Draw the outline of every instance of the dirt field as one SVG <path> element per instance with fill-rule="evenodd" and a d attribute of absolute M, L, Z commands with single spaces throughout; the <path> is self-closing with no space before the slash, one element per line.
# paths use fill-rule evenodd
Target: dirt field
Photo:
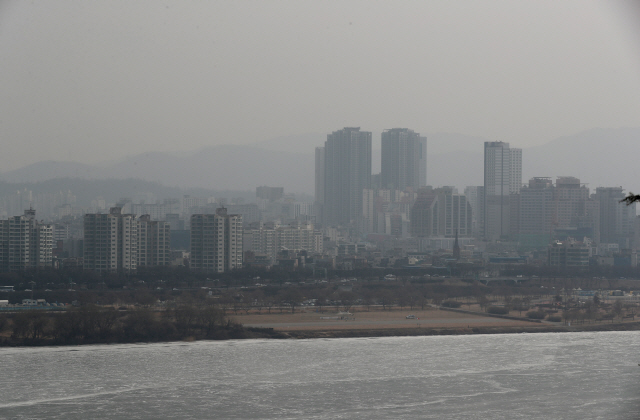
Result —
<path fill-rule="evenodd" d="M 306 331 L 376 329 L 420 328 L 457 328 L 490 327 L 528 327 L 533 325 L 529 322 L 495 318 L 433 309 L 425 310 L 374 310 L 368 311 L 358 308 L 350 310 L 351 315 L 339 315 L 333 310 L 326 310 L 321 313 L 308 309 L 294 314 L 273 312 L 269 314 L 264 311 L 260 314 L 251 313 L 247 315 L 230 315 L 231 319 L 248 327 L 272 328 L 279 331 Z M 415 315 L 416 319 L 405 319 L 408 314 Z"/>

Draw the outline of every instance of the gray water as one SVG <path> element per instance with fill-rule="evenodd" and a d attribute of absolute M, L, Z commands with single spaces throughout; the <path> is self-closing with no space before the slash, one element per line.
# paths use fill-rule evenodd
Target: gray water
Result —
<path fill-rule="evenodd" d="M 39 348 L 0 349 L 0 418 L 71 419 L 111 418 L 150 419 L 164 418 L 283 419 L 640 419 L 640 334 L 633 332 L 540 334 L 293 340 L 263 340 Z"/>

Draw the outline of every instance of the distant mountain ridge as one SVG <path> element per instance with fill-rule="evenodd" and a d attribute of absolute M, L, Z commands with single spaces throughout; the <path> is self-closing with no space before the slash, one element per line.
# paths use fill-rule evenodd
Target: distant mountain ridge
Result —
<path fill-rule="evenodd" d="M 313 194 L 314 184 L 314 148 L 323 145 L 327 135 L 309 133 L 298 136 L 281 137 L 250 145 L 223 145 L 208 147 L 192 153 L 179 155 L 157 152 L 153 152 L 132 156 L 113 163 L 101 165 L 89 165 L 73 162 L 44 161 L 0 174 L 0 180 L 7 182 L 37 182 L 59 178 L 106 179 L 123 179 L 132 178 L 157 182 L 170 187 L 252 191 L 259 185 L 282 186 L 289 192 L 302 192 Z M 523 149 L 523 183 L 535 176 L 576 176 L 593 189 L 598 186 L 621 186 L 628 191 L 640 192 L 640 179 L 636 170 L 636 157 L 640 148 L 640 128 L 609 129 L 597 128 L 557 139 L 543 145 Z M 428 134 L 427 183 L 434 186 L 453 185 L 462 190 L 467 185 L 483 185 L 483 142 L 488 139 L 451 133 Z M 374 171 L 379 171 L 380 150 L 373 147 Z M 510 142 L 512 147 L 519 147 L 515 140 Z"/>

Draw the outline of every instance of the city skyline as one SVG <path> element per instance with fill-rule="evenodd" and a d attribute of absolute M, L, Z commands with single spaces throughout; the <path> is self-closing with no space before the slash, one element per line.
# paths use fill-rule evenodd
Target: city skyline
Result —
<path fill-rule="evenodd" d="M 7 418 L 187 417 L 192 418 L 539 418 L 640 417 L 633 354 L 640 325 L 640 235 L 638 153 L 640 142 L 640 0 L 446 1 L 186 0 L 0 1 L 0 344 L 8 361 L 1 408 Z"/>

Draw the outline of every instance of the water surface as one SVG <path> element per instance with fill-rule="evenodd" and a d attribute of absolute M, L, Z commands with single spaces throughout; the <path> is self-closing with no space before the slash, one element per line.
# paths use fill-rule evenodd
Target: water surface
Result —
<path fill-rule="evenodd" d="M 571 333 L 291 340 L 243 340 L 239 341 L 35 348 L 0 349 L 0 418 L 73 419 L 102 418 L 155 419 L 160 418 L 223 419 L 363 419 L 378 418 L 401 419 L 640 419 L 640 334 L 635 332 L 598 332 L 594 333 Z"/>

